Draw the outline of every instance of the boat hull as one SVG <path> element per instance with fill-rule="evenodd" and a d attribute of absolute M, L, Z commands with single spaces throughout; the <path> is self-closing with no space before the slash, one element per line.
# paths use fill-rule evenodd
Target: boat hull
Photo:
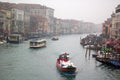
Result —
<path fill-rule="evenodd" d="M 60 40 L 57 38 L 52 38 L 52 40 Z"/>
<path fill-rule="evenodd" d="M 34 46 L 30 46 L 30 48 L 39 48 L 46 47 L 46 44 L 42 44 L 40 45 Z"/>
<path fill-rule="evenodd" d="M 76 67 L 65 67 L 65 68 L 60 65 L 58 61 L 57 60 L 56 65 L 57 69 L 62 72 L 69 74 L 74 74 L 76 71 Z"/>
<path fill-rule="evenodd" d="M 120 67 L 120 61 L 115 60 L 113 59 L 109 59 L 109 63 L 113 65 L 113 66 Z"/>
<path fill-rule="evenodd" d="M 37 39 L 35 40 L 31 40 L 30 43 L 30 48 L 39 48 L 47 46 L 46 45 L 46 40 L 42 39 Z"/>

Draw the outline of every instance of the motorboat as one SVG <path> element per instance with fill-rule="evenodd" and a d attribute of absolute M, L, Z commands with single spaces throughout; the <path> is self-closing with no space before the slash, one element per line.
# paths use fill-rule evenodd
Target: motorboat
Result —
<path fill-rule="evenodd" d="M 69 59 L 69 54 L 67 53 L 62 53 L 64 54 L 60 54 L 59 57 L 56 62 L 56 67 L 57 67 L 59 71 L 69 74 L 74 74 L 76 72 L 76 68 L 77 68 Z"/>

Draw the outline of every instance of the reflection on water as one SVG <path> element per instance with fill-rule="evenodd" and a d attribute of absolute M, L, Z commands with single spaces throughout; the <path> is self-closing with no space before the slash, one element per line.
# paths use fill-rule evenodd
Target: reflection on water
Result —
<path fill-rule="evenodd" d="M 103 80 L 120 80 L 117 78 L 120 78 L 120 68 L 118 68 L 114 66 L 106 64 L 103 64 L 101 63 L 95 67 L 98 68 L 102 70 L 101 74 L 102 73 L 104 73 L 100 75 L 102 76 L 106 79 Z"/>
<path fill-rule="evenodd" d="M 78 73 L 72 74 L 68 74 L 61 72 L 57 72 L 60 73 L 61 77 L 65 79 L 63 80 L 75 80 L 75 78 L 77 74 Z"/>

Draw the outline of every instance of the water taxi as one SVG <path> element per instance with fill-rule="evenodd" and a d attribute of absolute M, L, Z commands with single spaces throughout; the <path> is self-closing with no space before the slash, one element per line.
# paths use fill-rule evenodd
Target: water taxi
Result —
<path fill-rule="evenodd" d="M 46 45 L 46 40 L 44 39 L 33 39 L 35 40 L 31 40 L 30 43 L 30 48 L 39 48 L 47 46 Z"/>

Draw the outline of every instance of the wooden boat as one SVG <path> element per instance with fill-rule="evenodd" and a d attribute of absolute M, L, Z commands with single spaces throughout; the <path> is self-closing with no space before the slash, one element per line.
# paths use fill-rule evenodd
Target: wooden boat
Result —
<path fill-rule="evenodd" d="M 65 54 L 61 54 L 57 60 L 56 63 L 56 67 L 57 67 L 59 71 L 69 74 L 74 74 L 76 71 L 76 67 L 69 59 L 68 54 L 64 53 Z"/>
<path fill-rule="evenodd" d="M 111 53 L 100 52 L 100 54 L 99 54 L 95 57 L 98 62 L 99 60 L 99 62 L 108 64 L 109 62 L 109 58 L 111 54 Z"/>
<path fill-rule="evenodd" d="M 109 59 L 109 63 L 113 65 L 113 66 L 120 67 L 120 61 L 115 60 L 113 59 Z"/>
<path fill-rule="evenodd" d="M 39 48 L 47 46 L 46 45 L 46 40 L 44 39 L 33 39 L 35 40 L 31 40 L 30 43 L 30 48 Z"/>
<path fill-rule="evenodd" d="M 120 54 L 116 54 L 116 56 L 115 54 L 113 58 L 113 56 L 109 59 L 109 63 L 117 67 L 120 67 Z"/>

